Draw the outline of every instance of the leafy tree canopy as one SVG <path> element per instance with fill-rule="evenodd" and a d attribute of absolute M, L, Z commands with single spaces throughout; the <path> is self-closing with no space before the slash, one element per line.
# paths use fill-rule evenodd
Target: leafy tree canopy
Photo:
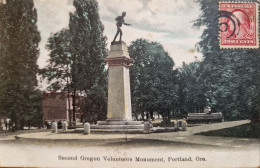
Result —
<path fill-rule="evenodd" d="M 33 0 L 22 1 L 10 0 L 5 4 L 0 3 L 0 53 L 0 98 L 1 102 L 0 107 L 0 112 L 5 116 L 10 118 L 16 124 L 16 129 L 21 128 L 26 124 L 29 125 L 33 123 L 41 125 L 42 121 L 41 117 L 42 115 L 41 106 L 40 93 L 37 89 L 37 80 L 36 75 L 38 70 L 37 61 L 39 54 L 38 44 L 40 40 L 40 34 L 37 28 L 37 12 L 34 6 Z"/>
<path fill-rule="evenodd" d="M 156 111 L 162 114 L 168 114 L 175 103 L 176 97 L 175 75 L 176 71 L 173 71 L 174 62 L 162 46 L 162 45 L 156 42 L 150 42 L 144 39 L 138 39 L 132 42 L 129 48 L 130 57 L 134 59 L 134 63 L 130 70 L 131 84 L 132 101 L 133 107 L 136 113 L 141 113 L 145 111 Z"/>

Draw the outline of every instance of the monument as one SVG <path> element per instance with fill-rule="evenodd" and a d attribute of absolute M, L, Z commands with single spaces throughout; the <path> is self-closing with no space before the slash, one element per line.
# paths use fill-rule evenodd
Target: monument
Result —
<path fill-rule="evenodd" d="M 130 88 L 130 84 L 129 69 L 132 64 L 133 60 L 129 55 L 127 46 L 125 42 L 121 41 L 122 36 L 122 32 L 120 28 L 122 24 L 127 25 L 131 25 L 124 22 L 124 18 L 127 12 L 123 12 L 121 16 L 116 17 L 117 25 L 117 32 L 113 41 L 111 44 L 109 54 L 106 60 L 108 64 L 108 98 L 107 121 L 98 121 L 96 125 L 91 125 L 91 129 L 108 129 L 112 131 L 128 131 L 140 129 L 138 130 L 144 130 L 144 121 L 133 121 L 132 118 L 131 95 Z M 115 41 L 118 35 L 119 33 L 120 37 L 119 41 Z"/>
<path fill-rule="evenodd" d="M 140 121 L 133 121 L 132 118 L 131 95 L 130 88 L 130 82 L 129 69 L 133 61 L 130 57 L 125 42 L 121 41 L 122 42 L 112 42 L 109 54 L 106 60 L 108 64 L 108 100 L 107 117 L 107 121 L 98 121 L 96 125 L 91 125 L 91 129 L 112 129 L 120 131 L 120 129 L 144 129 L 144 122 Z"/>

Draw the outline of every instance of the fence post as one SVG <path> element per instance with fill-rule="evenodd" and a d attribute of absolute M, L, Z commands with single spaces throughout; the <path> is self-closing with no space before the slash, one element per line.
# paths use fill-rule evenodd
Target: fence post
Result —
<path fill-rule="evenodd" d="M 187 122 L 186 121 L 182 121 L 181 127 L 182 129 L 182 131 L 187 131 Z"/>
<path fill-rule="evenodd" d="M 144 132 L 149 134 L 150 132 L 150 123 L 149 122 L 145 122 L 144 125 Z"/>
<path fill-rule="evenodd" d="M 84 135 L 86 135 L 90 134 L 90 124 L 89 123 L 85 123 L 84 126 Z"/>
<path fill-rule="evenodd" d="M 58 131 L 57 127 L 57 123 L 55 122 L 53 122 L 52 125 L 52 133 L 57 133 Z"/>
<path fill-rule="evenodd" d="M 62 124 L 62 127 L 63 131 L 67 131 L 67 122 L 65 120 Z"/>

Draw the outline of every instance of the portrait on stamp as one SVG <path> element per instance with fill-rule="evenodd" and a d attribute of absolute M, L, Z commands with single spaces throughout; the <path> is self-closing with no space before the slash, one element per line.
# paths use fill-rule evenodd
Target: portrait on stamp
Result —
<path fill-rule="evenodd" d="M 219 5 L 219 12 L 220 36 L 220 48 L 259 48 L 259 30 L 258 13 L 259 15 L 258 8 L 258 3 L 252 3 L 226 2 L 220 2 Z"/>

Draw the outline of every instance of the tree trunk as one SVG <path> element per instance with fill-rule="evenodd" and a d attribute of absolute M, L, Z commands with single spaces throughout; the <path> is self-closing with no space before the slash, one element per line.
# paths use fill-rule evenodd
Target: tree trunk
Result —
<path fill-rule="evenodd" d="M 11 120 L 9 120 L 8 125 L 8 129 L 10 132 L 11 128 Z"/>
<path fill-rule="evenodd" d="M 138 115 L 136 111 L 135 110 L 134 114 L 137 121 L 139 120 L 138 117 Z"/>
<path fill-rule="evenodd" d="M 150 111 L 150 117 L 153 121 L 154 119 L 154 114 L 153 116 L 154 112 L 152 111 Z"/>
<path fill-rule="evenodd" d="M 12 132 L 14 132 L 15 131 L 14 126 L 15 117 L 13 113 L 12 112 L 11 117 L 10 123 Z"/>
<path fill-rule="evenodd" d="M 16 117 L 14 118 L 15 130 L 18 130 L 18 126 L 19 124 L 17 118 Z"/>
<path fill-rule="evenodd" d="M 143 122 L 145 120 L 144 117 L 144 111 L 143 112 L 142 110 L 141 115 Z"/>
<path fill-rule="evenodd" d="M 133 107 L 132 110 L 132 112 L 138 122 L 139 118 L 138 120 L 138 114 L 136 108 Z"/>
<path fill-rule="evenodd" d="M 74 88 L 73 95 L 73 122 L 77 121 L 76 120 L 76 88 Z"/>
<path fill-rule="evenodd" d="M 19 125 L 19 129 L 22 130 L 24 129 L 24 124 L 25 126 L 24 122 L 25 123 L 24 119 L 21 119 Z"/>
<path fill-rule="evenodd" d="M 29 119 L 28 122 L 28 129 L 30 129 L 31 125 Z"/>
<path fill-rule="evenodd" d="M 69 115 L 69 125 L 71 125 L 71 111 L 70 98 L 70 91 L 68 81 L 67 82 L 67 86 L 68 90 L 67 88 L 68 92 L 68 98 L 67 96 L 68 101 L 68 105 Z"/>

